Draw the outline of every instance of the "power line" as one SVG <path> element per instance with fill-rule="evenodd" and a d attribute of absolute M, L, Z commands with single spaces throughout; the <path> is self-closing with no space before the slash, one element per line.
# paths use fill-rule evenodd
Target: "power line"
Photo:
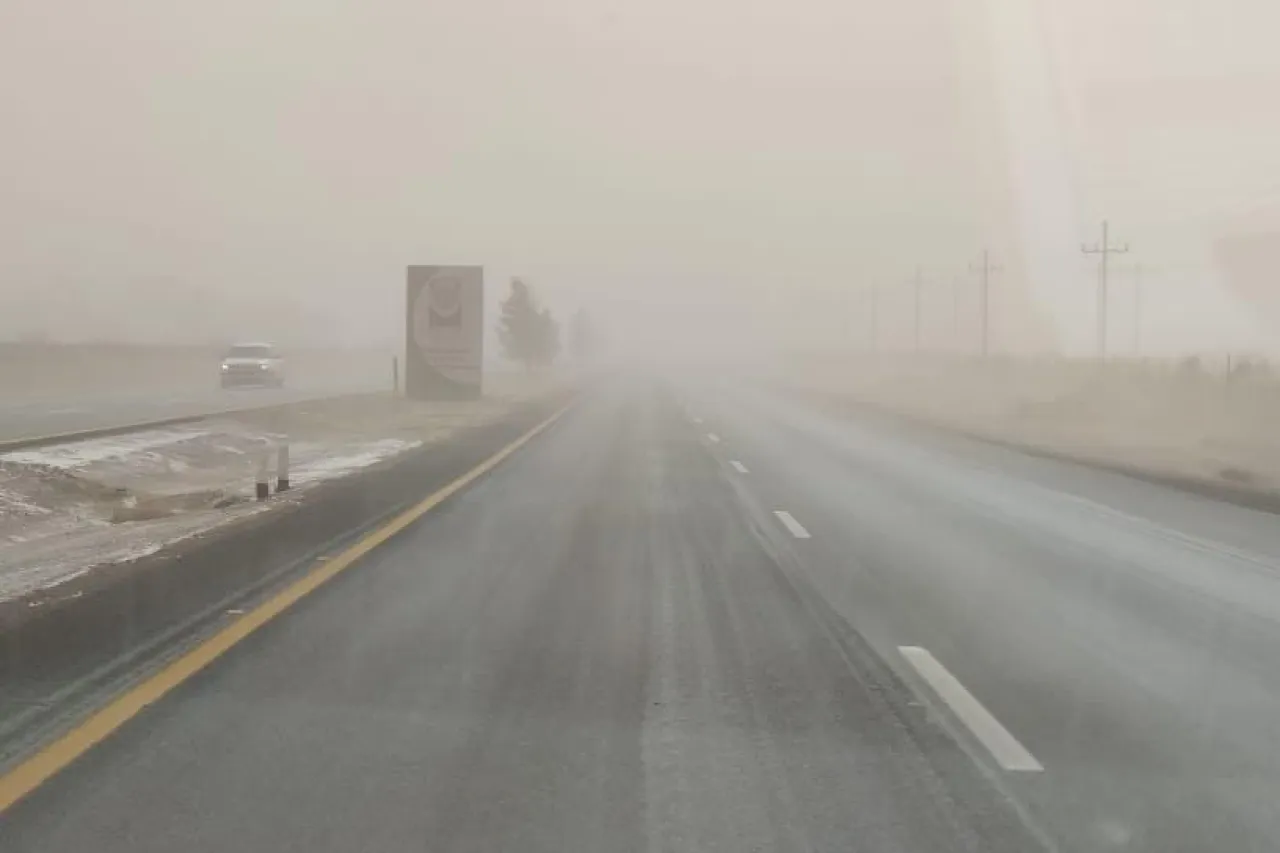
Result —
<path fill-rule="evenodd" d="M 1097 337 L 1098 357 L 1105 360 L 1107 352 L 1108 261 L 1111 254 L 1126 254 L 1130 250 L 1127 243 L 1122 246 L 1112 246 L 1109 241 L 1109 224 L 1105 219 L 1102 224 L 1102 243 L 1091 246 L 1081 245 L 1081 251 L 1086 254 L 1095 254 L 1100 256 L 1097 304 L 1097 320 L 1098 326 Z"/>

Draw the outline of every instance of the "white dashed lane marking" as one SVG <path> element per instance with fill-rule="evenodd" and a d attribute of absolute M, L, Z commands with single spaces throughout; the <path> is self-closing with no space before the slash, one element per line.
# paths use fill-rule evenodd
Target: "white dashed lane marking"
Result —
<path fill-rule="evenodd" d="M 708 433 L 707 436 L 708 440 L 712 443 L 719 443 L 720 439 L 718 435 L 714 433 Z"/>
<path fill-rule="evenodd" d="M 776 510 L 774 514 L 796 539 L 806 539 L 811 538 L 809 532 L 788 512 L 781 510 Z"/>
<path fill-rule="evenodd" d="M 731 459 L 730 464 L 738 473 L 745 474 L 749 473 L 747 467 L 739 461 Z"/>
<path fill-rule="evenodd" d="M 971 693 L 925 648 L 913 646 L 900 646 L 899 651 L 946 704 L 992 755 L 1002 768 L 1008 771 L 1039 772 L 1045 768 Z"/>

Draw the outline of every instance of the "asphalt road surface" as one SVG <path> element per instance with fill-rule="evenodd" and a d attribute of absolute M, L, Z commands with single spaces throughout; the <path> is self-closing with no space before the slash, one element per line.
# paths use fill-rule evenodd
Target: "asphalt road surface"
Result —
<path fill-rule="evenodd" d="M 233 409 L 299 402 L 339 394 L 386 390 L 390 380 L 379 377 L 367 380 L 333 380 L 317 379 L 291 383 L 283 389 L 257 388 L 220 389 L 215 386 L 178 388 L 168 391 L 146 391 L 108 390 L 71 396 L 22 397 L 0 401 L 0 442 L 88 430 L 115 427 L 175 417 L 195 416 Z"/>
<path fill-rule="evenodd" d="M 753 513 L 673 396 L 644 382 L 597 393 L 474 488 L 388 544 L 140 717 L 0 819 L 0 844 L 7 853 L 23 851 L 589 851 L 708 850 L 1025 851 L 1035 848 L 1008 803 L 852 632 L 810 595 L 791 534 Z"/>
<path fill-rule="evenodd" d="M 7 851 L 332 850 L 1007 851 L 1274 851 L 1280 774 L 1280 536 L 1274 518 L 1090 470 L 962 441 L 824 414 L 750 390 L 635 381 L 598 391 L 486 479 L 373 554 L 154 707 L 0 819 L 0 847 Z"/>
<path fill-rule="evenodd" d="M 1119 476 L 870 418 L 833 418 L 760 392 L 709 390 L 698 396 L 703 430 L 717 434 L 716 454 L 750 469 L 740 483 L 767 506 L 785 507 L 807 530 L 805 569 L 815 588 L 906 680 L 927 685 L 912 648 L 924 648 L 1043 769 L 1008 771 L 999 758 L 1007 744 L 989 746 L 973 733 L 982 723 L 950 713 L 950 726 L 993 771 L 1042 832 L 1067 851 L 1272 851 L 1280 849 L 1280 565 L 1280 525 L 1276 517 Z M 935 689 L 925 685 L 920 695 L 951 708 Z"/>

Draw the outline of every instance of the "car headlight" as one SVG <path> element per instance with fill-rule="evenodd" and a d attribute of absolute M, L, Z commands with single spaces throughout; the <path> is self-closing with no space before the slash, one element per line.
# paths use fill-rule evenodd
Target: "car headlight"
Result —
<path fill-rule="evenodd" d="M 225 364 L 220 365 L 221 371 L 225 372 L 229 370 L 229 365 Z"/>

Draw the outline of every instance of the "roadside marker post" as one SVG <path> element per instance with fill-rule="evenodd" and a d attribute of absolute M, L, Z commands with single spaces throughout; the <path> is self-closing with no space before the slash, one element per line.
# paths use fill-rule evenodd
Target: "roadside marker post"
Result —
<path fill-rule="evenodd" d="M 278 450 L 277 467 L 277 485 L 276 489 L 277 493 L 289 491 L 290 487 L 289 462 L 289 445 L 286 438 L 279 446 Z"/>
<path fill-rule="evenodd" d="M 269 496 L 269 458 L 270 454 L 269 450 L 263 450 L 259 455 L 258 460 L 257 471 L 255 479 L 255 487 L 256 497 L 258 501 L 265 501 Z"/>

